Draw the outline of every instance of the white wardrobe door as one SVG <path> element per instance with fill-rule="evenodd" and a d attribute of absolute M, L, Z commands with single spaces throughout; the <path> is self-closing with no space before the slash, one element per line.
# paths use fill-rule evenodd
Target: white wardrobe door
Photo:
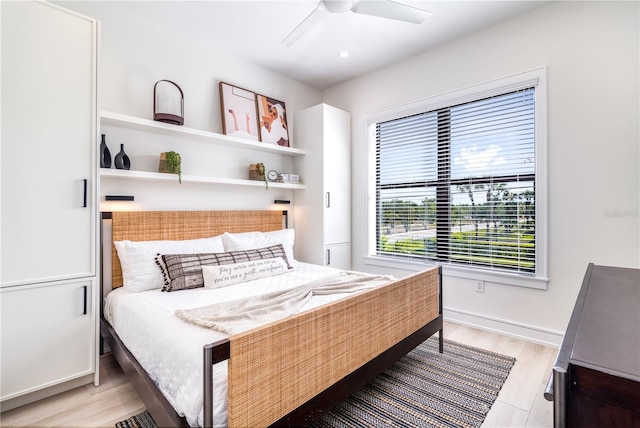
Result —
<path fill-rule="evenodd" d="M 6 399 L 91 373 L 95 339 L 93 333 L 91 294 L 92 280 L 57 283 L 33 286 L 6 287 L 0 290 L 0 306 L 1 369 L 0 398 Z"/>
<path fill-rule="evenodd" d="M 325 246 L 325 265 L 339 269 L 347 270 L 351 269 L 351 243 L 342 243 L 340 244 L 333 244 Z"/>
<path fill-rule="evenodd" d="M 65 277 L 91 275 L 95 269 L 93 244 L 94 184 L 95 162 L 93 155 L 96 145 L 95 100 L 95 22 L 66 12 L 50 5 L 36 2 L 1 2 L 2 30 L 2 83 L 1 188 L 2 284 L 6 285 Z"/>
<path fill-rule="evenodd" d="M 350 226 L 351 218 L 351 196 L 350 187 L 351 183 L 350 170 L 350 121 L 348 113 L 325 105 L 324 116 L 324 186 L 325 192 L 324 243 L 329 244 L 350 242 L 351 238 Z"/>

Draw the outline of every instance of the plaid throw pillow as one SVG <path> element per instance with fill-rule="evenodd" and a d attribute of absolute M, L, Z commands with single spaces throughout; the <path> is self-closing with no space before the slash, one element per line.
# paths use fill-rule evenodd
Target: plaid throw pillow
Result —
<path fill-rule="evenodd" d="M 286 263 L 288 268 L 291 269 L 289 262 L 282 244 L 272 246 L 263 248 L 222 253 L 184 254 L 167 254 L 163 255 L 159 254 L 156 257 L 156 262 L 162 272 L 164 280 L 164 284 L 163 291 L 174 291 L 195 288 L 204 287 L 204 280 L 202 272 L 202 266 L 209 265 L 223 265 L 258 260 L 282 257 Z"/>

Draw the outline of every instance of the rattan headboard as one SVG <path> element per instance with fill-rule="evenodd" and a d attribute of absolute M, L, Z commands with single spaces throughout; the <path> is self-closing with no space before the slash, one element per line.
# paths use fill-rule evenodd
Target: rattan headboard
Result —
<path fill-rule="evenodd" d="M 115 212 L 111 213 L 112 225 L 112 288 L 122 287 L 123 281 L 121 267 L 113 242 L 123 240 L 140 241 L 193 239 L 216 236 L 225 232 L 236 233 L 252 231 L 259 231 L 266 232 L 282 229 L 282 211 L 147 211 Z"/>

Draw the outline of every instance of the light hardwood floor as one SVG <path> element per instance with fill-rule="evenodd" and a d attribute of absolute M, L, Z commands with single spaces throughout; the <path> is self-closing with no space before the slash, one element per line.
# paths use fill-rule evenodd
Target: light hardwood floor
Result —
<path fill-rule="evenodd" d="M 445 322 L 445 337 L 455 341 L 515 357 L 516 362 L 497 399 L 482 426 L 487 428 L 498 427 L 551 427 L 553 422 L 552 405 L 544 399 L 543 392 L 557 353 L 557 349 L 535 344 L 456 324 Z M 29 405 L 0 414 L 0 426 L 7 427 L 41 426 L 46 427 L 60 426 L 71 427 L 113 427 L 115 423 L 143 411 L 144 406 L 123 373 L 110 355 L 101 357 L 101 385 L 97 387 L 87 385 Z"/>

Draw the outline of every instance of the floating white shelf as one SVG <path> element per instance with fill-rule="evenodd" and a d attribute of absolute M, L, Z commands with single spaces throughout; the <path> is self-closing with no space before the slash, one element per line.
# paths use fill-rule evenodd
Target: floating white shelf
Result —
<path fill-rule="evenodd" d="M 304 150 L 244 139 L 217 133 L 179 126 L 151 120 L 139 118 L 112 112 L 101 111 L 101 123 L 107 125 L 112 125 L 125 128 L 172 136 L 185 137 L 227 146 L 239 147 L 290 156 L 302 156 L 306 155 L 306 151 Z"/>
<path fill-rule="evenodd" d="M 172 181 L 178 183 L 178 177 L 176 174 L 142 171 L 137 171 L 114 169 L 107 169 L 101 168 L 100 173 L 101 178 L 114 179 L 141 180 L 152 181 L 161 181 L 168 182 Z M 221 178 L 206 176 L 195 176 L 182 174 L 182 183 L 203 183 L 227 185 L 234 185 L 256 187 L 265 187 L 265 182 L 261 181 L 226 178 Z M 303 190 L 307 187 L 302 184 L 296 184 L 269 182 L 269 188 L 273 188 L 299 190 Z"/>

